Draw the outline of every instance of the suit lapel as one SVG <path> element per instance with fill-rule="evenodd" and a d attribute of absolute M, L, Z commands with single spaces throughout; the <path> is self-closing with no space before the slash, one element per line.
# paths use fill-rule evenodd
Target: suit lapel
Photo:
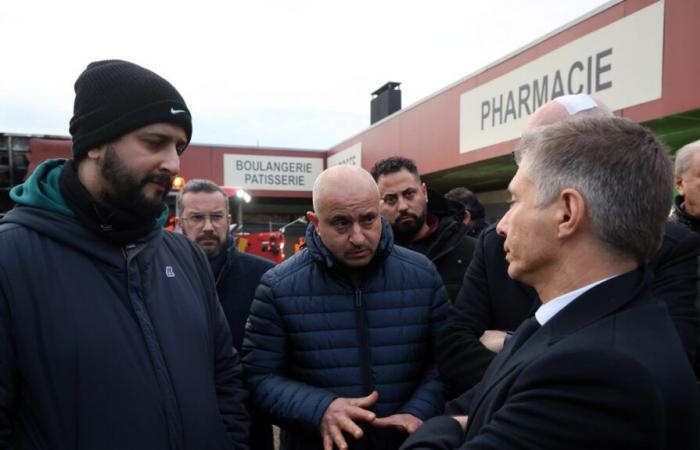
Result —
<path fill-rule="evenodd" d="M 589 325 L 618 310 L 638 296 L 640 290 L 648 288 L 649 276 L 643 268 L 619 276 L 598 285 L 586 292 L 563 309 L 537 331 L 519 348 L 512 355 L 510 347 L 497 355 L 488 368 L 483 378 L 480 391 L 476 393 L 470 407 L 470 417 L 475 414 L 491 390 L 505 377 L 522 364 L 532 360 L 547 350 L 550 346 L 572 333 Z"/>

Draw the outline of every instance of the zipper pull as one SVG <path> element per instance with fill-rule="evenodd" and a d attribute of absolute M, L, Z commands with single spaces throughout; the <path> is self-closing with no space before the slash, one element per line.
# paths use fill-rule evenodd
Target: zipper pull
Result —
<path fill-rule="evenodd" d="M 355 291 L 355 304 L 357 307 L 361 307 L 362 305 L 362 293 L 360 289 L 358 287 Z"/>

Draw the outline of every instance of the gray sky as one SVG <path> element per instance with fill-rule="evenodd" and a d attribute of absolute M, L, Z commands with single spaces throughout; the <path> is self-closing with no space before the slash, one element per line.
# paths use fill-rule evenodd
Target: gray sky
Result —
<path fill-rule="evenodd" d="M 607 2 L 603 0 L 436 0 L 428 1 L 399 0 L 306 0 L 198 1 L 124 0 L 117 2 L 70 0 L 7 0 L 0 3 L 0 40 L 4 59 L 0 73 L 0 132 L 67 135 L 72 109 L 74 81 L 87 64 L 93 60 L 117 58 L 131 60 L 164 76 L 180 90 L 194 116 L 194 143 L 326 149 L 368 127 L 370 93 L 388 81 L 401 81 L 404 108 Z"/>

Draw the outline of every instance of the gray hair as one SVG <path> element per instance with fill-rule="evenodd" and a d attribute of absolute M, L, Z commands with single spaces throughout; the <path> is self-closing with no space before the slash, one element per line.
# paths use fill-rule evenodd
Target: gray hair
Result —
<path fill-rule="evenodd" d="M 585 200 L 593 234 L 614 255 L 634 258 L 640 264 L 646 262 L 658 249 L 672 200 L 673 178 L 667 148 L 647 129 L 628 120 L 614 117 L 592 117 L 567 120 L 525 132 L 516 151 L 516 158 L 536 186 L 538 195 L 538 207 L 544 207 L 556 200 L 563 189 L 572 188 L 579 192 Z"/>
<path fill-rule="evenodd" d="M 187 182 L 183 188 L 177 193 L 176 200 L 176 216 L 180 217 L 183 210 L 182 200 L 184 195 L 188 193 L 198 193 L 202 192 L 209 193 L 221 193 L 225 199 L 226 211 L 227 215 L 229 212 L 229 207 L 228 196 L 222 188 L 212 181 L 204 179 L 194 179 Z"/>
<path fill-rule="evenodd" d="M 692 163 L 693 158 L 696 153 L 700 151 L 700 140 L 698 140 L 687 144 L 684 146 L 676 153 L 675 158 L 675 175 L 679 176 L 686 172 L 690 167 Z"/>

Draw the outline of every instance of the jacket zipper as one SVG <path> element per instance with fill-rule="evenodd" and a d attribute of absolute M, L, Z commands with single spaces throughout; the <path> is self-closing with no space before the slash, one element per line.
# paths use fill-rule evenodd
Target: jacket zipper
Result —
<path fill-rule="evenodd" d="M 367 321 L 367 313 L 363 298 L 362 291 L 359 287 L 355 287 L 355 308 L 358 328 L 359 348 L 360 366 L 362 387 L 364 395 L 368 395 L 372 392 L 373 388 L 371 373 L 371 366 L 369 346 L 369 333 Z"/>

